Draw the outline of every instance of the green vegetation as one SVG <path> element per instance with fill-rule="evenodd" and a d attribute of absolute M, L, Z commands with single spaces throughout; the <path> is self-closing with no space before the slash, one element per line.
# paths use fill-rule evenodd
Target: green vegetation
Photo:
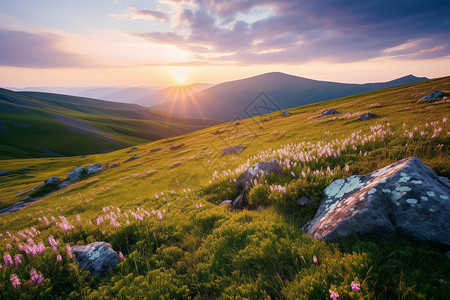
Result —
<path fill-rule="evenodd" d="M 139 146 L 137 152 L 126 149 L 85 157 L 0 160 L 0 170 L 11 172 L 0 180 L 0 200 L 4 206 L 19 201 L 23 194 L 14 194 L 19 190 L 27 191 L 51 176 L 62 177 L 78 165 L 85 166 L 97 162 L 109 165 L 120 162 L 119 166 L 87 176 L 16 213 L 0 216 L 1 254 L 20 255 L 23 262 L 16 266 L 3 266 L 0 270 L 0 298 L 47 299 L 51 294 L 54 299 L 126 299 L 155 298 L 174 299 L 244 299 L 330 299 L 330 290 L 338 293 L 341 299 L 446 299 L 450 286 L 450 261 L 437 249 L 400 236 L 388 241 L 375 237 L 356 237 L 334 242 L 313 240 L 300 229 L 313 217 L 322 197 L 323 189 L 335 179 L 370 172 L 406 157 L 417 156 L 441 176 L 450 177 L 450 126 L 448 122 L 450 104 L 449 100 L 419 103 L 418 99 L 433 90 L 450 90 L 450 77 L 358 95 L 292 109 L 290 117 L 266 116 L 240 121 L 241 125 L 225 124 Z M 125 256 L 106 277 L 93 276 L 78 267 L 67 251 L 66 245 L 84 244 L 104 240 Z M 234 187 L 234 181 L 247 167 L 270 158 L 277 158 L 285 172 L 284 176 L 265 176 L 249 186 L 249 201 L 254 210 L 231 210 L 219 204 L 240 194 Z M 42 241 L 46 249 L 43 254 L 28 255 L 19 249 L 19 244 L 26 245 L 31 232 L 35 245 Z M 229 145 L 244 144 L 244 152 L 222 156 L 219 151 Z M 360 114 L 367 111 L 376 113 L 380 118 L 366 121 L 357 121 Z M 341 114 L 323 118 L 319 117 L 321 111 L 332 106 Z M 301 195 L 316 201 L 312 205 L 301 207 L 295 203 Z M 45 278 L 39 286 L 31 279 L 30 272 L 34 269 Z M 59 242 L 55 254 L 49 245 L 49 235 Z M 351 282 L 360 283 L 361 292 L 352 292 Z M 169 146 L 182 143 L 186 146 L 174 151 L 168 151 Z M 15 288 L 10 278 L 15 273 L 21 284 Z M 141 158 L 128 160 L 134 153 Z M 149 152 L 161 147 L 161 151 Z"/>

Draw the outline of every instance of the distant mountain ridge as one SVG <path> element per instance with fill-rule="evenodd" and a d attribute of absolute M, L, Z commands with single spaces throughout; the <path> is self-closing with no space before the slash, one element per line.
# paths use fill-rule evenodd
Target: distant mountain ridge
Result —
<path fill-rule="evenodd" d="M 203 117 L 227 121 L 252 117 L 270 112 L 265 110 L 260 110 L 259 113 L 251 107 L 254 103 L 258 107 L 258 101 L 270 102 L 272 111 L 282 110 L 304 105 L 362 93 L 384 88 L 427 80 L 425 76 L 421 78 L 410 75 L 386 82 L 359 84 L 353 84 L 321 81 L 300 77 L 278 72 L 272 72 L 248 78 L 222 83 L 180 99 L 170 101 L 151 107 L 157 110 L 192 118 L 205 118 Z M 270 99 L 258 99 L 261 95 Z"/>

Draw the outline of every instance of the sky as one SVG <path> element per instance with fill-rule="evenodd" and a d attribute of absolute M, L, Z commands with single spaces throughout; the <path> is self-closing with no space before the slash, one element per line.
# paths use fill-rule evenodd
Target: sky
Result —
<path fill-rule="evenodd" d="M 386 81 L 410 74 L 432 78 L 450 76 L 450 1 L 420 0 L 380 0 L 372 1 L 350 0 L 280 0 L 276 1 L 260 0 L 146 0 L 76 0 L 0 0 L 0 86 L 19 88 L 33 86 L 157 86 L 201 82 L 216 83 L 248 77 L 268 72 L 282 72 L 313 79 L 356 83 Z"/>

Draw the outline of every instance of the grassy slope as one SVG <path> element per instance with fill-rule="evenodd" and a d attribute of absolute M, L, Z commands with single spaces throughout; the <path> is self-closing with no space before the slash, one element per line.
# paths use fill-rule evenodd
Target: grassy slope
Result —
<path fill-rule="evenodd" d="M 0 90 L 0 99 L 0 118 L 8 128 L 8 132 L 0 132 L 2 143 L 0 147 L 0 159 L 65 155 L 76 155 L 100 152 L 104 152 L 110 149 L 117 149 L 167 137 L 176 136 L 218 123 L 211 120 L 201 120 L 187 119 L 156 111 L 152 111 L 136 105 L 109 102 L 86 98 L 34 92 L 15 93 L 5 90 Z M 81 127 L 75 124 L 75 129 L 60 122 L 48 114 L 52 114 L 57 117 L 70 118 L 83 123 Z M 46 150 L 51 152 L 46 154 Z"/>
<path fill-rule="evenodd" d="M 184 298 L 188 296 L 202 298 L 299 298 L 322 299 L 329 298 L 329 288 L 338 291 L 343 299 L 356 299 L 360 296 L 369 299 L 443 299 L 450 287 L 450 262 L 440 253 L 432 248 L 398 237 L 393 241 L 383 241 L 376 238 L 354 239 L 333 243 L 312 240 L 301 231 L 301 226 L 313 216 L 318 203 L 308 208 L 298 208 L 293 200 L 302 194 L 320 200 L 322 189 L 334 179 L 369 172 L 408 156 L 417 156 L 441 176 L 450 177 L 448 124 L 443 126 L 443 132 L 436 138 L 415 136 L 413 140 L 402 135 L 404 130 L 426 130 L 425 123 L 439 121 L 441 126 L 444 117 L 449 117 L 450 103 L 417 103 L 417 99 L 434 90 L 450 90 L 450 77 L 388 89 L 305 106 L 290 110 L 294 115 L 286 118 L 278 117 L 263 123 L 247 120 L 235 128 L 226 124 L 140 146 L 139 151 L 131 152 L 127 149 L 85 157 L 0 160 L 0 170 L 12 171 L 0 183 L 3 204 L 16 202 L 20 197 L 13 192 L 30 188 L 52 175 L 63 175 L 78 165 L 121 162 L 120 166 L 90 176 L 18 212 L 0 217 L 0 232 L 19 230 L 33 226 L 42 232 L 35 242 L 42 238 L 48 247 L 46 237 L 51 233 L 60 243 L 59 251 L 64 257 L 64 263 L 57 263 L 50 249 L 42 258 L 28 258 L 17 270 L 4 267 L 0 270 L 4 286 L 3 296 L 45 295 L 45 290 L 51 288 L 54 295 L 97 298 L 117 297 Z M 335 173 L 303 179 L 267 177 L 269 184 L 279 184 L 288 187 L 287 195 L 272 194 L 263 199 L 252 193 L 251 201 L 268 201 L 271 205 L 259 211 L 231 212 L 215 203 L 235 197 L 238 193 L 224 176 L 212 181 L 213 171 L 233 170 L 250 159 L 250 164 L 259 161 L 252 156 L 263 150 L 276 149 L 289 143 L 329 141 L 345 138 L 359 129 L 364 134 L 370 133 L 369 126 L 388 123 L 395 134 L 382 141 L 358 146 L 358 150 L 345 153 L 338 159 L 319 160 L 322 171 L 329 165 Z M 72 269 L 73 261 L 68 258 L 63 247 L 66 243 L 81 244 L 104 239 L 127 256 L 107 278 L 92 278 L 85 271 Z M 13 289 L 8 281 L 10 274 L 15 273 L 25 282 L 32 266 L 47 277 L 42 287 Z M 108 214 L 101 209 L 110 205 L 121 208 L 120 227 L 112 227 L 109 220 L 96 227 L 96 218 Z M 48 226 L 37 218 L 66 216 L 76 228 L 66 233 L 53 223 Z M 356 117 L 338 119 L 346 113 L 366 112 L 375 112 L 380 118 L 364 122 L 355 121 Z M 220 148 L 243 143 L 246 149 L 237 155 L 219 156 Z M 342 112 L 338 118 L 317 118 L 319 112 L 331 106 Z M 137 207 L 150 211 L 150 216 L 136 222 L 128 210 L 141 214 Z M 349 285 L 354 280 L 362 283 L 362 294 L 351 294 Z M 0 252 L 20 253 L 15 246 L 7 251 L 5 244 L 12 241 L 8 239 L 0 244 Z M 151 214 L 152 209 L 166 211 L 161 222 Z M 183 142 L 186 146 L 176 151 L 168 151 L 168 146 Z M 125 225 L 124 211 L 129 213 L 130 225 Z M 127 161 L 134 154 L 139 154 L 141 159 Z M 162 151 L 152 153 L 147 151 L 162 146 Z M 76 213 L 81 217 L 81 226 L 77 226 Z M 292 168 L 298 177 L 302 168 Z M 349 173 L 342 170 L 345 164 L 350 166 Z M 312 262 L 313 255 L 318 257 L 318 265 Z M 360 150 L 368 155 L 357 155 Z"/>

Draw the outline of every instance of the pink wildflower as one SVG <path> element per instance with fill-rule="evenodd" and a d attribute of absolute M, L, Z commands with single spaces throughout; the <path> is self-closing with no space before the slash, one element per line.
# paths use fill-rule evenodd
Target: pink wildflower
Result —
<path fill-rule="evenodd" d="M 339 298 L 339 294 L 337 292 L 330 290 L 329 289 L 330 294 L 330 298 L 334 300 L 337 300 Z"/>
<path fill-rule="evenodd" d="M 12 265 L 13 263 L 13 261 L 9 253 L 7 253 L 3 255 L 3 258 L 6 266 L 8 265 Z"/>
<path fill-rule="evenodd" d="M 360 292 L 361 288 L 360 289 L 360 284 L 358 283 L 354 283 L 356 282 L 352 281 L 351 286 L 353 292 Z"/>
<path fill-rule="evenodd" d="M 68 244 L 65 246 L 66 250 L 67 253 L 70 258 L 73 258 L 73 256 L 71 248 L 69 244 Z"/>
<path fill-rule="evenodd" d="M 34 268 L 30 273 L 31 280 L 39 286 L 40 285 L 41 285 L 44 280 L 44 278 L 42 274 L 37 272 Z"/>
<path fill-rule="evenodd" d="M 62 257 L 59 253 L 57 256 L 57 261 L 59 261 L 57 262 L 62 261 Z"/>
<path fill-rule="evenodd" d="M 318 262 L 317 257 L 314 255 L 313 257 L 313 261 L 316 265 Z"/>
<path fill-rule="evenodd" d="M 119 259 L 123 260 L 124 258 L 124 256 L 122 252 L 120 250 L 118 254 Z"/>
<path fill-rule="evenodd" d="M 446 124 L 448 122 L 448 118 L 443 118 L 443 124 Z"/>
<path fill-rule="evenodd" d="M 22 261 L 20 255 L 17 255 L 16 253 L 14 260 L 14 264 L 15 262 L 16 268 L 20 263 L 21 265 Z"/>
<path fill-rule="evenodd" d="M 7 243 L 9 244 L 6 244 L 6 248 L 9 248 L 7 249 L 11 248 L 11 244 Z"/>
<path fill-rule="evenodd" d="M 162 218 L 162 215 L 160 211 L 158 209 L 157 213 L 157 217 L 161 222 Z"/>
<path fill-rule="evenodd" d="M 16 288 L 21 284 L 20 281 L 20 280 L 16 274 L 12 274 L 10 277 L 10 280 L 14 288 Z"/>

